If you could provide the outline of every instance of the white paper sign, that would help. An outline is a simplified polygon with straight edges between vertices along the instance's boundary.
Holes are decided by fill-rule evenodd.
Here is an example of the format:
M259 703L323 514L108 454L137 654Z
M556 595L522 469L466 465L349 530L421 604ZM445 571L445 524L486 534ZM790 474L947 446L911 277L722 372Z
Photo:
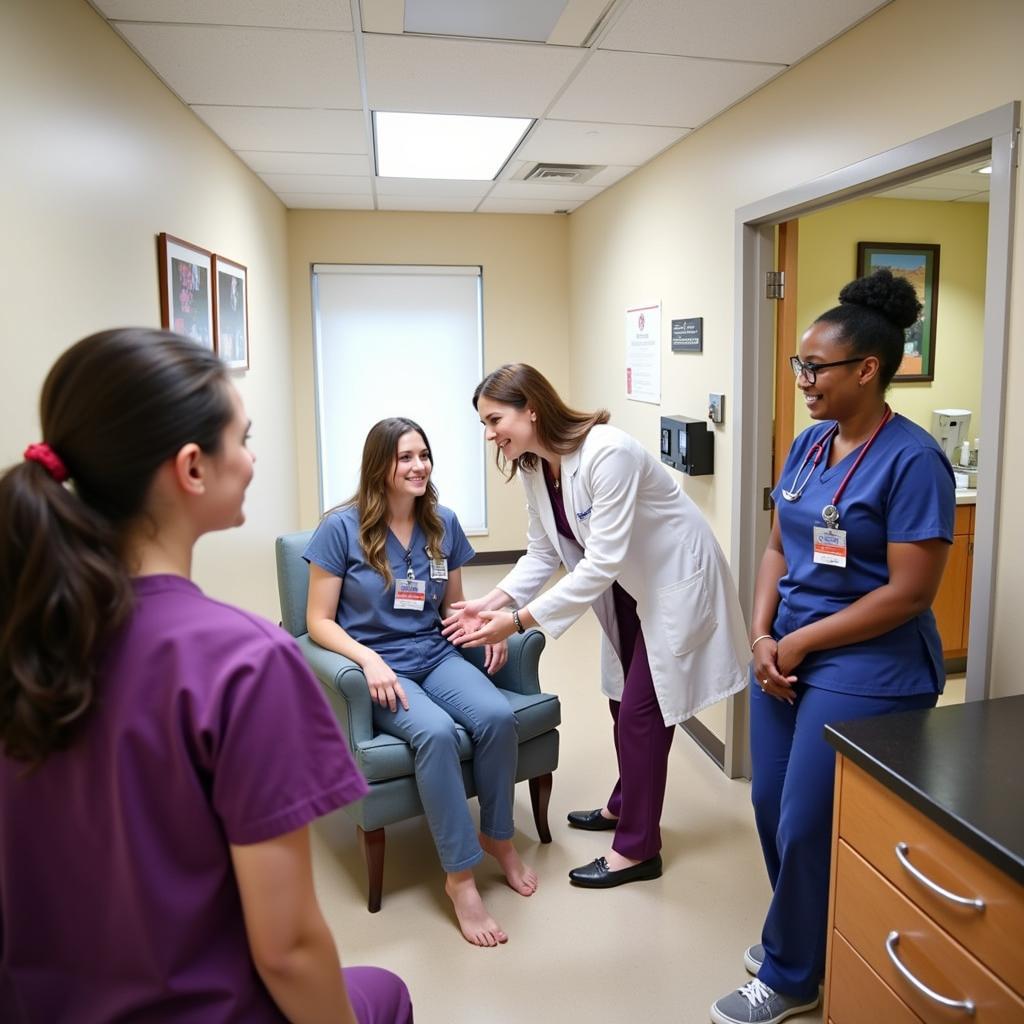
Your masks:
M661 309L660 302L626 309L626 396L629 400L660 404L661 352Z

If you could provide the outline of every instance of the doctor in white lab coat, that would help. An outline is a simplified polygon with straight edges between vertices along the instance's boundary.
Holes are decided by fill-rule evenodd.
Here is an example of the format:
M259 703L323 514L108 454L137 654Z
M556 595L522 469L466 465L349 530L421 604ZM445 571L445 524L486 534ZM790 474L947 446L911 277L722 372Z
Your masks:
M747 633L727 562L702 514L660 463L629 435L607 424L608 412L584 413L569 409L538 370L524 364L508 364L491 373L475 390L474 404L509 478L518 472L523 481L529 513L527 553L486 597L463 604L446 622L446 633L455 643L478 647L535 625L556 638L592 606L602 626L602 688L610 702L620 777L604 808L569 813L569 824L579 829L616 831L609 854L569 873L573 884L600 889L661 875L660 827L670 747L677 723L746 686ZM568 573L542 596L539 591L562 564Z

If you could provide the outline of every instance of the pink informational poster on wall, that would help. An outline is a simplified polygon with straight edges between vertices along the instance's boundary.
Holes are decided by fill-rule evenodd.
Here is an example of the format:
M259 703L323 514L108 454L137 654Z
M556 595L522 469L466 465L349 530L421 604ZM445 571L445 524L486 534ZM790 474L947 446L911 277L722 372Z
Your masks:
M661 303L657 302L631 307L626 310L625 369L626 397L631 400L660 404L661 360Z

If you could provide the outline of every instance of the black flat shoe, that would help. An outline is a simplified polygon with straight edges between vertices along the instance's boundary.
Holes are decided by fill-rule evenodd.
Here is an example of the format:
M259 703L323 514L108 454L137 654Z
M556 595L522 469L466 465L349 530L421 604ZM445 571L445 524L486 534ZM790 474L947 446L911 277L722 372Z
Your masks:
M605 857L600 857L588 864L570 871L569 876L571 883L579 887L594 888L609 888L635 881L656 879L662 875L662 860L659 854L632 866L618 870L610 870Z
M593 831L615 830L619 819L610 819L603 816L600 808L588 811L575 811L569 812L567 819L570 826L579 829Z

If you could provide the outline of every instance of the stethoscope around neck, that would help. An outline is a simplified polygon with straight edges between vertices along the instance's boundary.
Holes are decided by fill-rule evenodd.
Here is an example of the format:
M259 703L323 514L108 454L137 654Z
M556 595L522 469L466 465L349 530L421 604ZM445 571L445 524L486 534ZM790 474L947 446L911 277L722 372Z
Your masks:
M791 489L782 489L782 496L788 502L797 502L810 480L828 445L839 429L839 424L835 423L808 451L795 475ZM849 481L873 444L881 430L893 415L890 407L886 403L882 418L839 485L830 503L822 511L823 519L830 528L837 528L839 523L838 502ZM806 473L801 483L800 478L806 468Z

